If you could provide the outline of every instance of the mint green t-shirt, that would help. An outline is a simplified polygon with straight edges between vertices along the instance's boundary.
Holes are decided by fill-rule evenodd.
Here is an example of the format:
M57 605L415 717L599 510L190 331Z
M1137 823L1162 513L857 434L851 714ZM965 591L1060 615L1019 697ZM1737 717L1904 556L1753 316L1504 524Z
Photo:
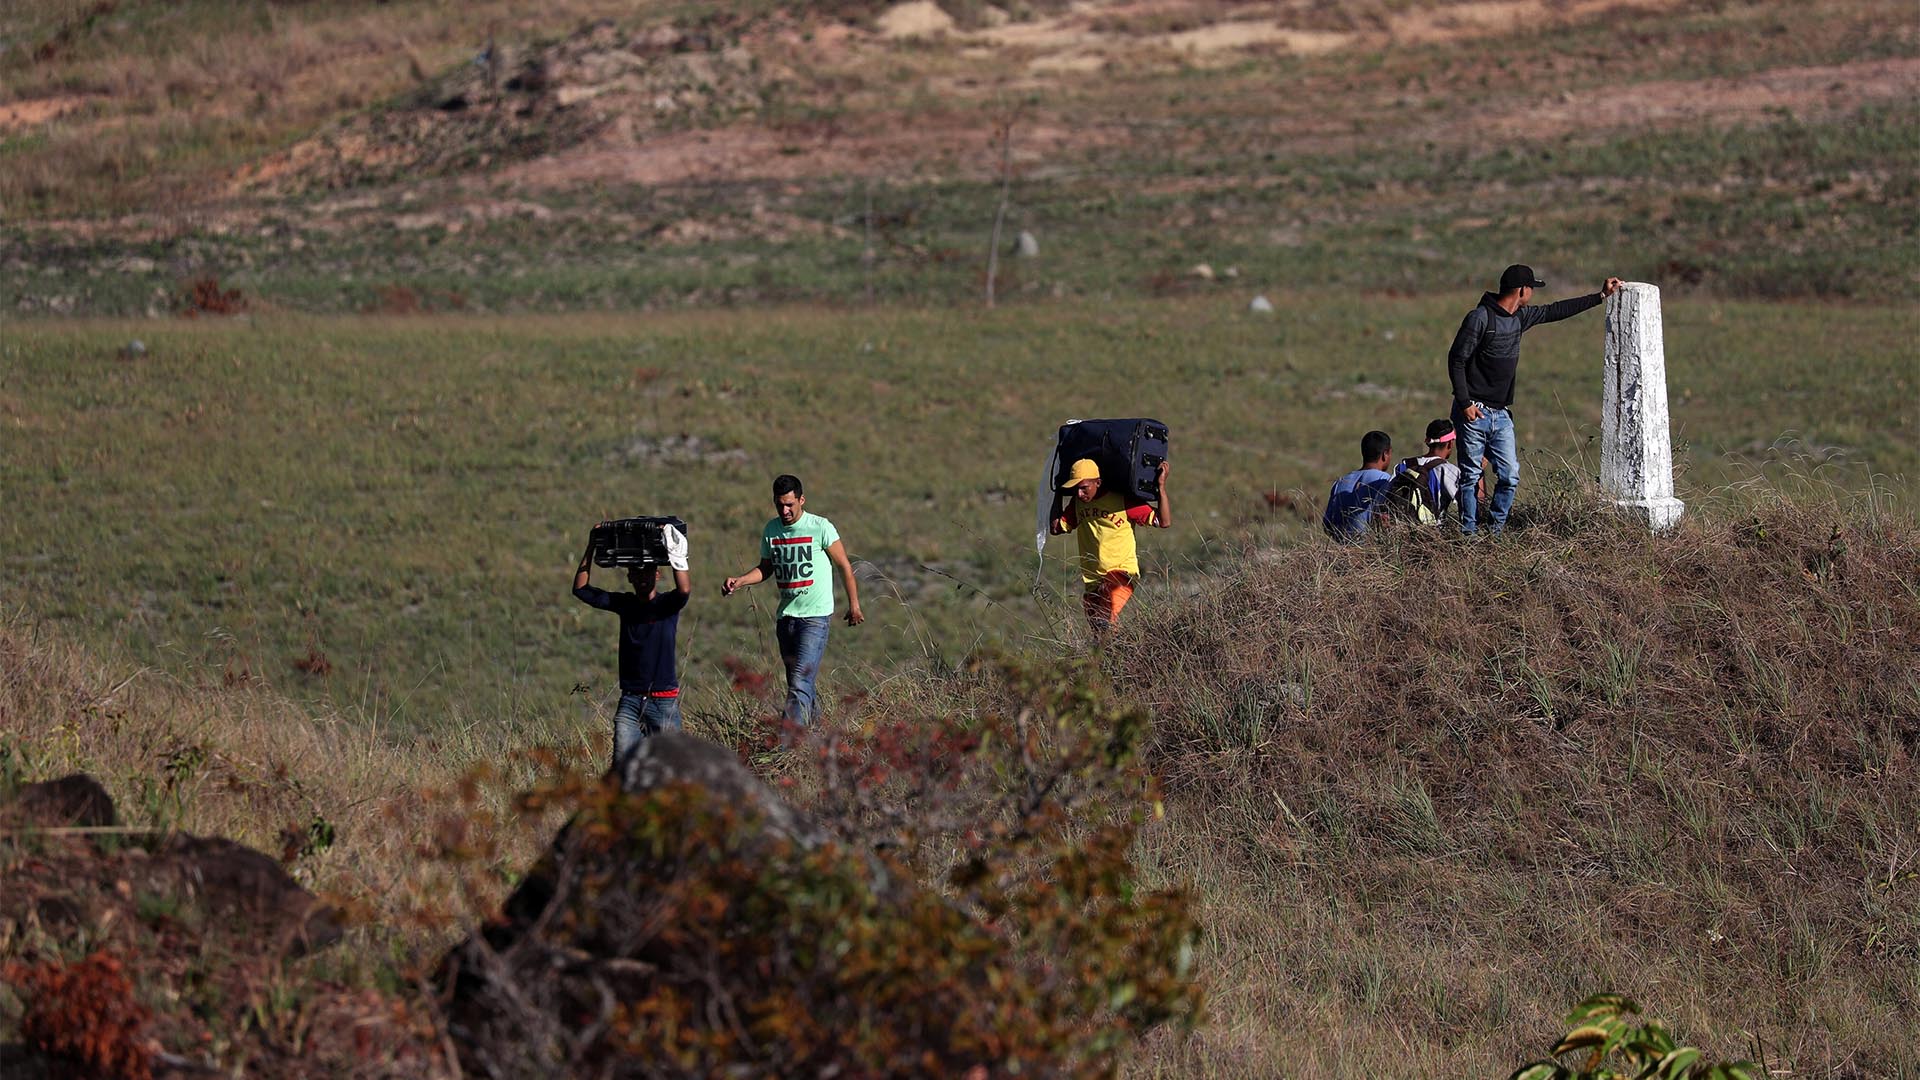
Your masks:
M836 529L827 519L804 512L792 526L784 525L777 516L770 520L763 531L761 559L772 563L774 581L781 597L778 617L811 617L830 616L834 613L833 569L826 550L840 539Z

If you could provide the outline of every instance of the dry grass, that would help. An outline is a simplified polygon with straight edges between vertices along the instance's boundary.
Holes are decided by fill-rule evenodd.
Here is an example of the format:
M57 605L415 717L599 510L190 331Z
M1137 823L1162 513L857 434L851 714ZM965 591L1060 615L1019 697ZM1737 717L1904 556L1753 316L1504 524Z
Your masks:
M80 771L96 776L112 794L124 823L230 838L271 854L283 851L284 833L305 834L316 818L332 825L333 844L301 855L288 867L302 884L395 931L372 935L378 948L438 941L414 936L424 923L468 912L450 909L439 869L422 863L418 850L454 802L433 795L455 790L467 774L482 764L496 768L502 792L531 780L541 769L515 753L554 741L556 728L513 717L449 728L432 738L402 737L365 717L311 711L268 688L246 669L209 670L190 680L104 661L18 615L0 624L0 764L18 780L40 780ZM560 754L583 768L599 761L604 740L561 737ZM521 831L506 839L505 867L527 864L545 838Z
M1186 1046L1162 1046L1149 1071L1176 1075L1496 1075L1549 1041L1560 1012L1590 991L1612 988L1637 996L1711 1054L1752 1057L1797 1076L1911 1076L1920 1063L1910 1037L1919 996L1913 943L1920 938L1920 675L1920 537L1909 522L1831 505L1761 505L1688 524L1678 537L1657 541L1590 509L1589 494L1565 483L1528 530L1486 543L1419 534L1352 548L1321 544L1247 555L1248 570L1153 611L1117 658L1123 684L1153 704L1171 807L1169 824L1146 848L1167 874L1201 882L1216 971L1211 1026Z
M1151 705L1169 816L1143 836L1137 854L1161 881L1191 882L1202 895L1209 1019L1190 1040L1157 1039L1131 1071L1140 1075L1343 1077L1499 1075L1543 1048L1568 1004L1601 987L1631 993L1709 1055L1756 1057L1781 1076L1912 1077L1920 927L1920 534L1910 520L1807 496L1791 503L1731 493L1672 538L1654 540L1594 508L1594 492L1565 476L1530 479L1528 527L1480 544L1418 534L1350 548L1318 543L1247 552L1241 574L1190 579L1184 599L1148 593L1109 661L1122 692ZM304 711L236 671L182 679L105 664L17 616L0 629L0 722L14 771L42 777L82 768L101 777L136 823L175 824L276 850L280 830L321 816L337 825L339 841L293 866L321 891L359 901L389 929L358 931L331 966L372 982L410 951L442 942L444 929L407 921L447 898L417 852L437 820L421 790L453 787L467 767L581 728L564 721L502 717L433 741L395 742L376 726ZM911 678L883 687L859 709L863 716L963 714L986 706L968 680ZM502 868L526 866L535 837L509 836ZM599 751L565 735L575 767L590 767Z

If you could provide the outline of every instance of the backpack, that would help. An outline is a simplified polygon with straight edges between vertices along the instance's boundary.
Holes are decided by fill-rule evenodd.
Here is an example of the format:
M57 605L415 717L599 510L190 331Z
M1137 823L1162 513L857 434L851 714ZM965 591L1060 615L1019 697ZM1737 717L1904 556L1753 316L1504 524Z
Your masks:
M1423 465L1417 457L1401 461L1385 495L1385 510L1392 519L1410 524L1435 525L1443 521L1442 501L1437 470L1445 462L1438 458Z

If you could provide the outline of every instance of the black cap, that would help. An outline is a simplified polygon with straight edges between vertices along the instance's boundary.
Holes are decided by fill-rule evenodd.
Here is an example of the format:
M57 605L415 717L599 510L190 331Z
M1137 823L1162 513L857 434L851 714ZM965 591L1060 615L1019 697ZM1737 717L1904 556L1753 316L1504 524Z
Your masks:
M1454 425L1450 419L1440 418L1430 422L1426 429L1426 440L1430 445L1441 440L1454 432Z
M1546 281L1537 278L1531 267L1523 264L1515 264L1507 267L1501 275L1499 289L1503 293L1523 287L1541 288L1546 286Z

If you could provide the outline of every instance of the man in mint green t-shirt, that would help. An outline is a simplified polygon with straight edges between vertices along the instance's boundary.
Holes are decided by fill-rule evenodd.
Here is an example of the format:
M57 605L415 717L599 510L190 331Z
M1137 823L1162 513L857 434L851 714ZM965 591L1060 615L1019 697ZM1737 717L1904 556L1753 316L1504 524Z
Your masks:
M723 582L722 596L730 596L737 590L772 578L781 593L776 622L776 639L788 681L787 720L804 726L819 715L815 686L834 608L833 587L836 568L844 584L848 599L847 623L854 627L865 621L858 597L857 583L837 530L828 519L804 512L805 497L800 479L784 473L772 482L776 515L763 530L759 566Z

